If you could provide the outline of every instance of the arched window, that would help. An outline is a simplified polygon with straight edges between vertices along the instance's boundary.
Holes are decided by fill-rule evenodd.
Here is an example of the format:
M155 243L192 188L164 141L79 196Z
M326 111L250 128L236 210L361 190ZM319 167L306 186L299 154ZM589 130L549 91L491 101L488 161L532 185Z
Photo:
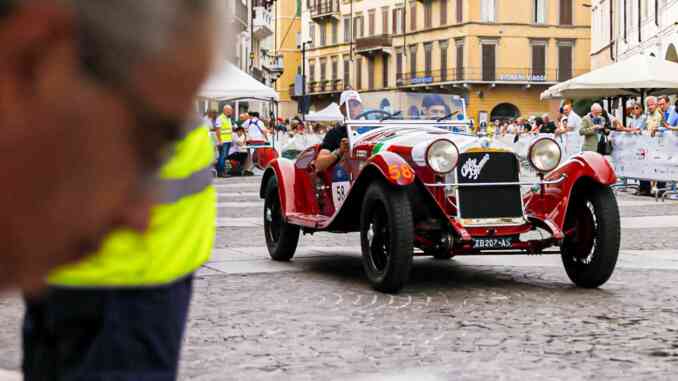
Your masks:
M520 116L520 110L514 105L510 103L501 103L493 108L490 115L490 120L493 121L498 120L514 119Z

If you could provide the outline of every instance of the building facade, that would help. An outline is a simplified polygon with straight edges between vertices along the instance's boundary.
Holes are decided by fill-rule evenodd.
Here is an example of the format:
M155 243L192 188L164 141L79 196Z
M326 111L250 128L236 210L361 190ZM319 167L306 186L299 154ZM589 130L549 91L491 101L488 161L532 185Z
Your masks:
M539 100L540 93L549 86L588 71L590 66L590 29L591 11L584 0L303 0L302 25L302 39L308 42L304 70L307 93L311 95L312 108L318 109L337 99L340 92L348 86L365 94L372 92L417 92L454 94L466 99L468 115L477 121L529 115L553 110L554 106Z
M634 55L641 54L651 55L678 63L678 0L594 0L592 6L592 68L598 68L613 62L624 60Z
M285 118L290 118L298 114L298 105L293 93L293 88L297 74L300 73L301 61L301 52L299 48L299 44L301 31L301 14L302 0L277 0L274 13L275 23L275 49L271 59L275 59L280 71L280 76L275 83L275 88L278 93L280 98L278 111L279 115Z

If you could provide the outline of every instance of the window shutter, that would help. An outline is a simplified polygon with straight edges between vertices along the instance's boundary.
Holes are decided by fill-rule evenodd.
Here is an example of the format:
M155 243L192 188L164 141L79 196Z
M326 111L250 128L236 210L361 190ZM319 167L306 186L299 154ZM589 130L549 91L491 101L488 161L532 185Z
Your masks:
M384 35L388 35L389 33L389 16L388 18L389 12L388 8L383 8L382 11L382 34Z
M397 9L393 9L392 14L392 34L394 35L398 34L397 25L397 18L398 16Z
M357 89L356 90L362 89L362 59L357 57L356 62L356 85Z
M456 0L456 19L457 23L462 23L463 21L463 0Z
M403 66L403 53L399 51L396 55L396 84L399 86L402 80Z
M447 80L447 56L448 52L447 47L443 48L441 46L440 55L441 53L440 70L440 81L443 82Z
M491 44L483 44L482 47L482 57L483 69L482 76L483 81L495 81L495 45Z
M545 75L545 45L532 45L532 71L530 80L535 80L534 77L540 77Z
M416 1L413 5L412 3L410 14L410 30L412 31L416 31L417 23L417 16L416 12L417 8L416 5Z
M568 80L572 78L572 47L568 45L562 45L558 47L559 55L559 60L558 81L564 81Z
M456 48L456 80L459 81L464 80L464 46L460 44Z
M374 36L375 34L375 25L376 21L375 12L373 11L368 14L368 20L369 36Z
M389 56L387 55L383 55L382 64L382 87L384 88L388 88L389 86Z
M573 24L572 15L572 0L560 0L560 24L563 25L571 25Z

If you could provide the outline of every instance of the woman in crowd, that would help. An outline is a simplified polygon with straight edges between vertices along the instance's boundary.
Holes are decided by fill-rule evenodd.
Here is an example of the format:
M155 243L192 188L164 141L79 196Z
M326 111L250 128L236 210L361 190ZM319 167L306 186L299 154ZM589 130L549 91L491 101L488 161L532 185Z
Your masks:
M243 170L248 157L248 151L246 147L247 143L246 142L247 140L244 128L241 126L235 127L235 134L233 137L233 143L230 148L229 153L228 160L237 162L237 166L232 166L231 170L229 174L232 176L240 176L243 174Z
M627 120L627 125L625 129L626 132L640 133L642 131L646 128L646 117L642 106L639 102L632 105L630 114Z

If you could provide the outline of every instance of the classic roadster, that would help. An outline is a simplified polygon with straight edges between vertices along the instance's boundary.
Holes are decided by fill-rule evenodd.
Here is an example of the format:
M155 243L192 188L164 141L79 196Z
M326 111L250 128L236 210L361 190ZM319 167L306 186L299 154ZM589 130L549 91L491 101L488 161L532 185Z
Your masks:
M379 120L355 120L338 127L348 129L349 154L329 169L318 173L314 165L320 146L314 146L302 152L295 161L281 158L272 161L263 176L260 195L265 200L264 217L265 238L271 258L278 261L291 260L297 247L300 232L311 233L322 231L337 233L360 232L364 270L373 287L384 292L398 292L407 281L415 255L426 255L441 259L464 255L508 254L560 254L568 276L578 287L597 288L609 279L616 265L620 242L620 220L617 202L610 186L616 182L616 175L608 162L596 153L584 152L561 163L562 151L557 142L549 138L537 139L530 147L526 157L537 176L522 176L518 156L500 142L456 132L454 122L386 120L388 116Z

